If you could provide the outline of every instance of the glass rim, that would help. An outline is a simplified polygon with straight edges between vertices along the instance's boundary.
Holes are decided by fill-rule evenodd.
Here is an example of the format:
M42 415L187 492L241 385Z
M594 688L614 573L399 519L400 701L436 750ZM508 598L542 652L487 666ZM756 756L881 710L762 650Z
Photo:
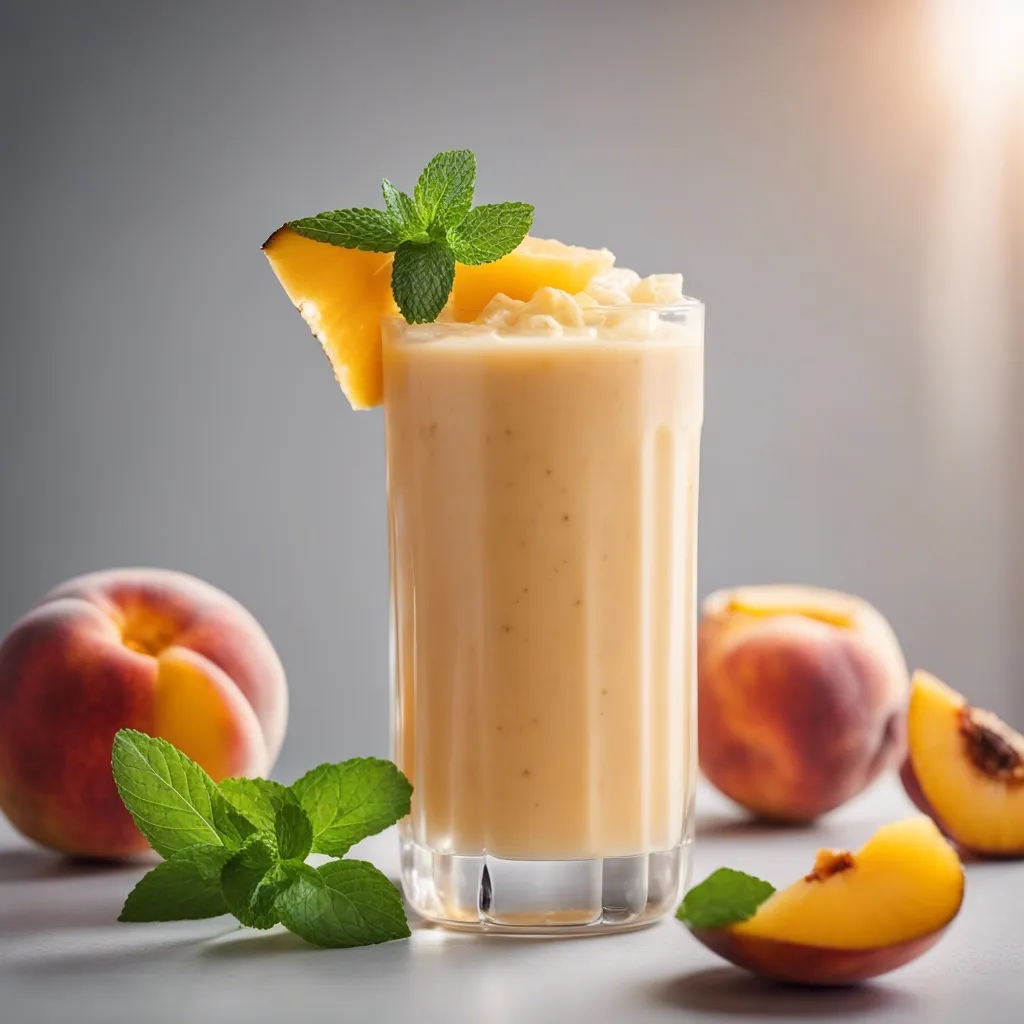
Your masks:
M650 303L597 304L583 308L584 315L595 313L607 315L620 313L641 311L654 312L658 314L679 314L705 310L705 304L697 298L684 295L679 302L662 304ZM459 330L488 328L488 324L480 324L473 321L434 321L423 323L410 323L399 313L389 313L382 316L382 323L389 322L403 327L424 330L435 329Z

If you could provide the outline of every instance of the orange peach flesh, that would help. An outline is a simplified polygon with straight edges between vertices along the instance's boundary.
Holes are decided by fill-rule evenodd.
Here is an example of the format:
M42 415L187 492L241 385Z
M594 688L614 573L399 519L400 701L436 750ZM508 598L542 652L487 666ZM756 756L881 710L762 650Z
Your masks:
M311 240L284 226L272 234L263 245L263 250L286 293L324 349L340 386L354 409L364 409L380 404L383 396L381 317L397 311L391 296L391 254L375 253L329 245Z
M453 290L454 303L462 319L472 319L498 294L526 301L530 300L538 289L545 287L557 288L573 294L584 290L594 277L610 269L614 263L614 255L606 250L591 250L529 236L511 253L493 263L470 266L457 265Z
M248 771L249 763L268 764L270 760L255 713L237 687L220 668L201 655L183 648L171 647L158 656L158 669L154 691L154 733L171 743L202 766L216 780Z
M928 673L919 671L914 675L908 720L909 756L901 774L909 794L916 804L934 817L948 835L965 848L979 854L999 857L1024 856L1024 738L989 712L968 706L962 696Z
M842 628L850 628L854 621L850 612L836 608L816 607L809 604L794 604L760 603L755 600L736 596L730 599L727 606L728 611L743 613L750 616L766 617L773 616L796 616L833 625Z
M964 876L958 857L928 818L920 817L884 826L859 852L820 850L813 872L770 897L750 920L721 929L694 929L694 934L704 945L737 965L775 979L821 985L853 983L895 969L920 955L934 944L958 911L963 898Z
M249 701L226 671L206 654L187 646L193 639L191 613L182 609L151 604L141 594L123 595L106 609L120 629L123 647L154 665L151 733L166 740L197 762L216 780L263 769L272 762L258 717Z

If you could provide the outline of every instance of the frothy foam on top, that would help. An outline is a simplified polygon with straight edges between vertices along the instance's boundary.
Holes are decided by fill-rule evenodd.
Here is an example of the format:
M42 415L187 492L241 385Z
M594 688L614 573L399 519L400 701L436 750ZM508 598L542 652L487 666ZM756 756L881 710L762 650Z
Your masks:
M664 322L656 311L645 307L653 305L676 305L683 301L683 279L681 274L660 274L642 278L634 271L624 268L614 268L593 278L585 290L574 295L559 289L548 287L539 288L529 300L514 299L502 294L496 295L473 322L498 333L553 337L596 329L605 337L648 338L672 335L676 325ZM620 307L613 310L598 307Z

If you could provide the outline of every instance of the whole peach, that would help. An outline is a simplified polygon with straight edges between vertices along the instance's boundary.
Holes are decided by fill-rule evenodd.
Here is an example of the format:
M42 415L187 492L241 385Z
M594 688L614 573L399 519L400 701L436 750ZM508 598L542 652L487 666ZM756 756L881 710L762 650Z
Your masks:
M74 855L115 859L148 848L116 793L109 761L116 730L129 727L165 738L196 760L217 780L235 774L262 775L270 769L282 744L287 717L287 686L281 662L260 624L237 602L210 585L186 574L154 569L118 569L81 576L58 586L12 628L0 647L0 806L20 832L42 844Z
M714 593L703 604L698 643L699 741L700 766L708 779L727 796L763 818L789 822L807 822L853 798L884 770L900 763L904 757L908 677L906 661L892 628L876 609L858 597L816 588L779 585L748 587Z

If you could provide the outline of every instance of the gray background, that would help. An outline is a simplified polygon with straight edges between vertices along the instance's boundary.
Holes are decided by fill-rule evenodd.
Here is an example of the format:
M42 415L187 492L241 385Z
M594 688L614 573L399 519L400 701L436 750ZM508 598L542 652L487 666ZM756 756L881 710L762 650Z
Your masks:
M120 564L156 564L194 572L236 595L263 621L290 672L293 720L279 770L286 779L318 760L387 750L386 548L381 414L350 413L323 358L266 267L258 243L285 219L339 205L376 204L381 173L407 188L435 150L466 145L479 154L481 201L523 199L537 204L536 233L609 248L641 272L678 269L708 306L707 410L701 502L701 592L732 583L792 579L861 592L892 618L913 663L927 665L996 710L1024 717L1021 677L1024 478L1019 449L1024 378L1020 304L998 333L980 307L1006 301L1008 280L1024 281L1021 131L1001 154L1004 186L982 190L1006 261L967 264L941 224L950 168L960 145L947 98L929 69L925 6L910 0L695 0L311 3L5 3L0 6L0 167L5 229L0 262L0 631L56 582L78 572ZM974 267L971 287L960 290L957 275Z

